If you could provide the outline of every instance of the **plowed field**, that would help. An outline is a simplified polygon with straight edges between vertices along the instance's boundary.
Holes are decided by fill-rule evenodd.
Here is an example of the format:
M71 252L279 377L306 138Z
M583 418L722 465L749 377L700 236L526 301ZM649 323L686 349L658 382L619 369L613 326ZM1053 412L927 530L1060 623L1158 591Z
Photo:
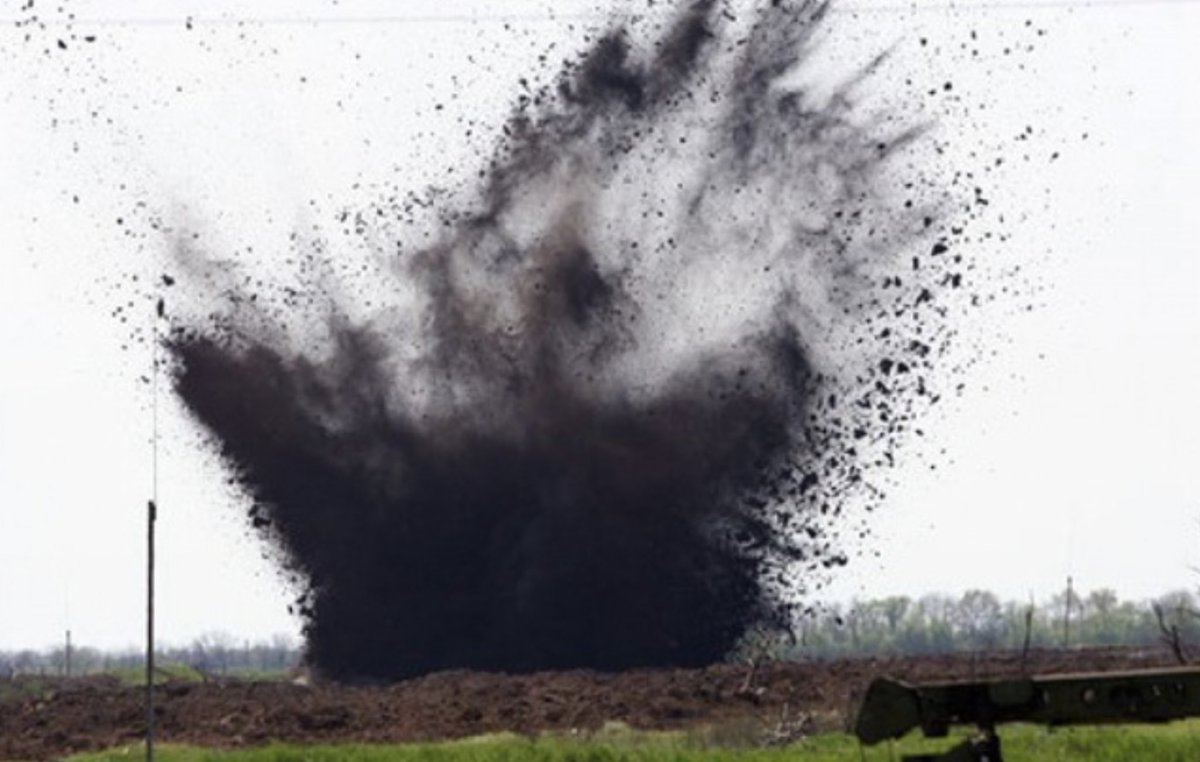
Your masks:
M1007 653L775 663L752 670L746 665L725 664L699 669L655 669L609 674L581 671L510 675L467 672L440 673L387 686L297 685L285 682L218 681L168 684L157 688L158 736L161 740L220 746L253 745L275 740L290 742L397 742L459 737L501 730L529 733L594 729L611 720L646 730L761 723L763 727L801 722L809 730L841 729L852 716L856 701L871 679L882 674L915 681L1014 675L1022 672L1051 673L1139 668L1172 664L1166 651L1093 650L1035 651L1023 665L1020 654ZM68 753L136 742L144 732L144 692L111 679L94 677L58 682L36 696L0 702L0 759L52 759Z

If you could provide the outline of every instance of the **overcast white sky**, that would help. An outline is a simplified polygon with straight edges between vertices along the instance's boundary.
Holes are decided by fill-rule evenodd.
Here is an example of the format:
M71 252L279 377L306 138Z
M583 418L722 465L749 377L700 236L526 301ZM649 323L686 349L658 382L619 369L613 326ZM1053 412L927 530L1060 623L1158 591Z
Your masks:
M78 642L106 646L136 645L143 626L144 507L151 490L150 395L138 379L150 362L144 346L121 350L131 331L110 314L130 290L128 273L156 273L159 241L144 235L147 215L172 211L204 222L212 247L276 246L300 222L370 198L370 187L425 183L432 173L487 146L486 130L471 141L435 106L452 95L484 124L499 125L516 78L542 52L560 59L582 44L582 29L599 17L593 4L482 0L454 2L207 2L66 2L64 15L45 8L46 29L0 23L0 634L0 648L50 645L69 627ZM1045 288L1034 311L994 309L966 333L989 351L969 375L966 393L926 422L928 441L901 465L865 552L827 592L836 597L988 588L1011 597L1048 597L1072 574L1078 588L1110 587L1139 598L1200 582L1200 504L1196 465L1200 450L1200 255L1193 230L1200 201L1200 87L1195 40L1200 39L1200 4L1190 2L942 4L858 0L841 4L825 52L832 61L851 62L895 44L895 72L934 84L952 78L965 108L939 116L938 135L963 153L991 150L1027 124L1037 128L1036 151L1059 159L1014 164L991 194L996 207L1011 210L1003 256ZM160 489L160 637L178 643L215 628L251 638L296 630L279 577L244 530L240 504L174 404L163 395ZM1005 56L1002 49L1028 40L1025 20L1046 31L1033 50ZM22 2L3 0L0 18L23 19ZM976 30L983 63L963 51L970 30Z

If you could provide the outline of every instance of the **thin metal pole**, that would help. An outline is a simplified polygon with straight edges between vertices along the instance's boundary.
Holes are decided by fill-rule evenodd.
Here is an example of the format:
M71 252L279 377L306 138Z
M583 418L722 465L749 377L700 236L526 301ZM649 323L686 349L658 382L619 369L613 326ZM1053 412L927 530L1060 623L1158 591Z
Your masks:
M146 756L147 762L153 762L153 752L155 729L153 679L154 673L154 600L155 532L156 504L152 499L148 504L147 540L148 545L147 584L147 619L146 680Z
M148 502L147 519L147 588L146 673L145 677L146 707L146 762L153 762L155 733L154 692L154 640L155 526L157 515L158 485L158 391L159 357L158 322L164 315L164 304L161 298L157 301L152 332L152 467L152 499Z
M1065 649L1070 646L1070 629L1071 611L1073 600L1073 581L1072 576L1067 576L1066 594L1063 627L1063 644Z

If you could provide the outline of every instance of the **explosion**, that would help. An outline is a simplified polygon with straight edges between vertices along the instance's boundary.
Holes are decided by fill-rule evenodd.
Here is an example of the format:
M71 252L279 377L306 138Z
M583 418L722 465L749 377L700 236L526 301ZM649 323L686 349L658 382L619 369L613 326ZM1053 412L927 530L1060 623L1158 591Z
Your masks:
M325 269L310 277L310 300L289 299L273 308L234 277L215 276L206 255L180 240L175 254L181 277L218 282L205 310L176 319L170 342L177 395L215 442L251 501L250 520L306 583L301 601L311 662L332 678L391 679L454 668L514 671L707 664L725 656L751 626L787 626L799 596L848 558L837 520L846 505L876 500L866 476L889 460L917 405L936 399L926 385L946 332L936 293L949 277L936 199L919 199L897 160L919 144L920 128L856 110L854 93L878 62L823 96L803 82L828 5L776 2L735 15L721 2L701 0L681 9L650 34L619 24L601 37L545 91L519 101L489 167L466 197L444 207L437 239L425 244L388 240L372 311L346 308L347 293Z

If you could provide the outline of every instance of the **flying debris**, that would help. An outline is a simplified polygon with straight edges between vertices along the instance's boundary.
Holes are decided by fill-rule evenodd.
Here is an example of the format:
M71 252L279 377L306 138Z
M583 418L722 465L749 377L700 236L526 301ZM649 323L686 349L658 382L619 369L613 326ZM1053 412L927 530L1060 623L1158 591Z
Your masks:
M312 663L332 678L392 679L455 667L511 671L708 664L725 656L749 627L787 625L797 598L850 558L837 521L846 504L876 501L867 476L887 464L915 414L929 401L946 312L939 302L951 238L941 229L944 189L903 175L920 143L921 129L902 117L856 112L854 95L882 59L827 95L810 92L796 75L819 53L815 34L828 21L826 4L773 2L732 14L723 3L701 1L683 7L658 27L615 25L543 92L519 100L488 170L471 192L441 206L444 225L433 243L382 246L399 252L378 285L382 305L364 319L338 306L345 293L326 269L311 268L310 300L272 300L227 276L201 310L179 308L170 342L177 395L214 440L251 500L250 520L306 584L300 601ZM200 294L207 253L181 238L178 278ZM910 268L913 255L932 247L935 255Z

